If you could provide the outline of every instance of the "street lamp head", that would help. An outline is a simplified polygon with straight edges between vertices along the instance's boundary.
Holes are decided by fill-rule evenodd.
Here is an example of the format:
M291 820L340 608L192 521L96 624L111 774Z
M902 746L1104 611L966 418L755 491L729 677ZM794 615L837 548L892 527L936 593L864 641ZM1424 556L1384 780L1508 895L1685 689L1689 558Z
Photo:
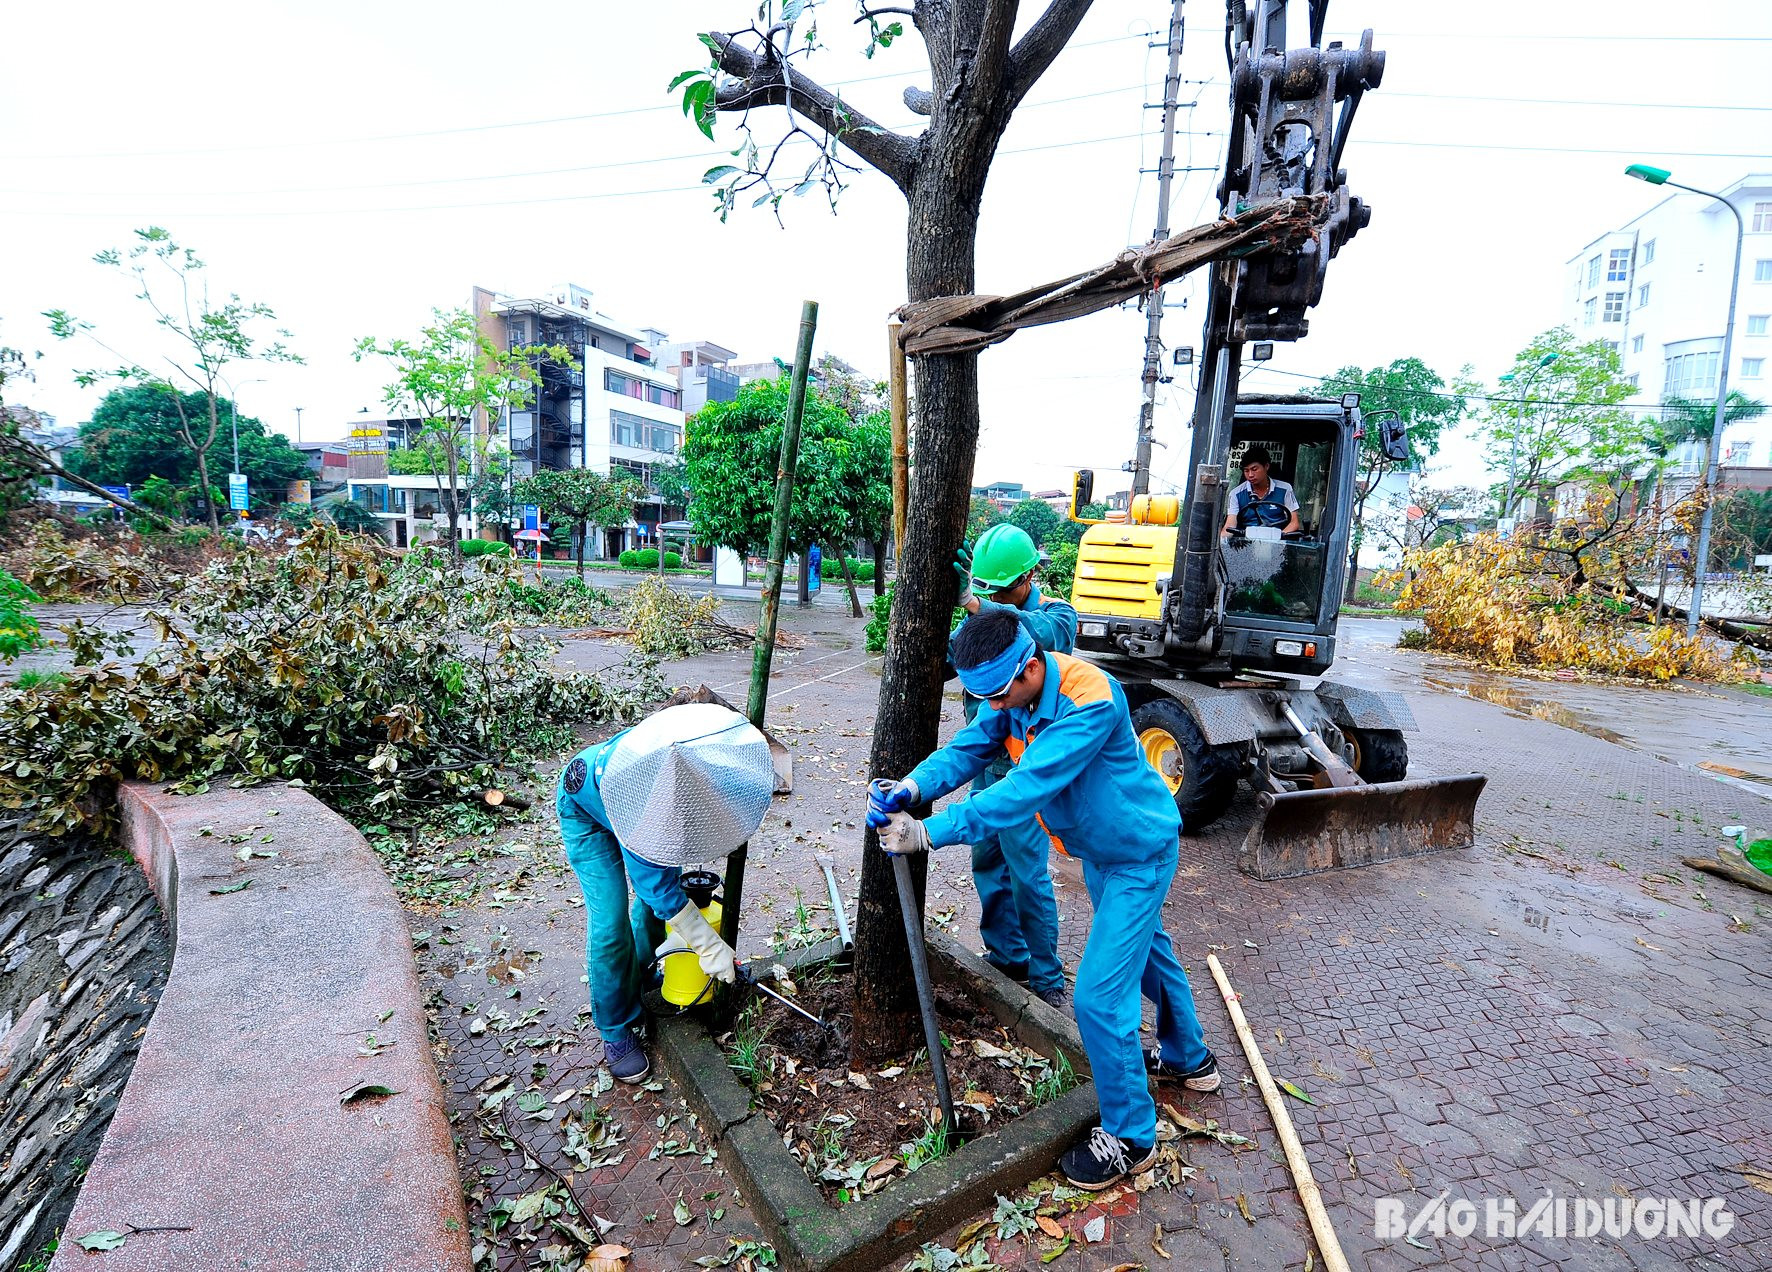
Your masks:
M1512 372L1502 374L1499 378L1500 382L1505 383L1511 383L1516 379L1516 375Z
M1550 352L1543 355L1536 365L1540 368L1546 367L1556 360L1560 357L1560 352Z
M1626 175L1654 185L1661 185L1667 182L1671 177L1671 171L1644 164L1631 164L1625 170Z

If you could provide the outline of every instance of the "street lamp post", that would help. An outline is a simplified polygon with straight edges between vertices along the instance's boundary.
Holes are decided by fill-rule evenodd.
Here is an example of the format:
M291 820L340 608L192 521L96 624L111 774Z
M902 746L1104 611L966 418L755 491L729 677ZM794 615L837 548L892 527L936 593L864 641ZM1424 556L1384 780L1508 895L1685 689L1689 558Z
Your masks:
M1557 352L1550 352L1543 355L1527 374L1521 386L1520 405L1517 412L1515 433L1510 440L1507 488L1504 493L1503 504L1501 516L1505 519L1513 515L1519 435L1522 429L1528 389L1540 371L1551 365L1561 355ZM1515 373L1509 372L1500 377L1502 382L1512 382L1516 377Z
M222 380L230 392L231 423L233 458L232 472L236 475L241 474L238 428L238 409L236 388L230 381ZM265 379L255 379L242 382L248 384L265 383Z
M1654 185L1666 185L1703 196L1723 205L1734 218L1737 230L1729 299L1719 371L1712 433L1708 444L1704 478L1706 498L1701 517L1687 624L1687 637L1695 637L1700 623L1703 585L1708 562L1715 492L1719 481L1721 446L1725 423L1728 377L1744 235L1744 226L1740 212L1730 201L1715 193L1671 181L1670 171L1643 164L1632 164L1625 169L1626 175Z

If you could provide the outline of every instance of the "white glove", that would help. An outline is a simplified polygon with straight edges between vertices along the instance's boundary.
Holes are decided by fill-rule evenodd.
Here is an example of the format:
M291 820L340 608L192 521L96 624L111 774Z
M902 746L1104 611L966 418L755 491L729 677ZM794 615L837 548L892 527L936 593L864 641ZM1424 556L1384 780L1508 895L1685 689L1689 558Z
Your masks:
M877 832L882 850L888 854L899 855L930 851L931 845L927 831L922 821L900 811L890 815L885 826Z
M695 905L691 901L669 921L673 931L680 935L697 954L702 971L730 985L736 980L736 955L734 950L724 942Z

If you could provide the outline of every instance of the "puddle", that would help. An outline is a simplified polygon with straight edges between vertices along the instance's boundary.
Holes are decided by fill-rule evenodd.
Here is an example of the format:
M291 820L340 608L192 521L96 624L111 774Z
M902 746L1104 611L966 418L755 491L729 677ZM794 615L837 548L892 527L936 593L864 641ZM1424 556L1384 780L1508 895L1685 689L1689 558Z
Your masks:
M1424 682L1451 692L1487 701L1523 716L1554 724L1614 743L1627 746L1631 743L1623 734L1593 723L1563 704L1534 697L1518 686L1475 677L1459 681L1433 676L1423 676Z

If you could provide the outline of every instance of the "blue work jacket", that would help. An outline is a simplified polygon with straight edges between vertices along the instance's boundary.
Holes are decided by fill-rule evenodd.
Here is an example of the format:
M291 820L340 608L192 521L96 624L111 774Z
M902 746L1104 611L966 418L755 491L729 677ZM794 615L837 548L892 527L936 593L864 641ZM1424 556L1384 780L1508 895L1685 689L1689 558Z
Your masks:
M1098 668L1068 655L1046 653L1044 686L1039 700L1030 709L983 710L948 743L917 766L909 775L927 801L953 792L984 770L1001 748L1007 751L1014 765L1001 781L929 817L925 823L933 847L975 842L1037 816L1058 849L1087 862L1104 865L1149 861L1174 851L1181 821L1167 784L1147 762L1132 727L1122 687Z
M619 844L598 788L616 743L625 736L626 730L605 741L582 750L563 771L557 790L557 805L562 835L569 854L587 838L606 833ZM621 845L620 850L625 871L635 893L657 917L667 922L690 902L679 881L681 873L680 867L659 865L643 860ZM586 765L577 793L568 790L574 765L581 761Z

